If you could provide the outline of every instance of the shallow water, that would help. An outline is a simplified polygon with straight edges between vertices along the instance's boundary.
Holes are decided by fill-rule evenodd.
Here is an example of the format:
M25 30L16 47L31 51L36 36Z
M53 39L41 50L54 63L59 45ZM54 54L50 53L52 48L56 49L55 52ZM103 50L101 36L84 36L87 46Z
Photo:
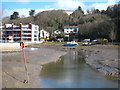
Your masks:
M81 54L79 52L72 50L68 50L68 54L65 55L61 57L59 61L50 63L46 65L44 65L41 72L40 73L40 82L39 86L42 88L118 88L118 82L116 81L110 80L108 79L103 75L101 73L94 70L88 66L82 58Z

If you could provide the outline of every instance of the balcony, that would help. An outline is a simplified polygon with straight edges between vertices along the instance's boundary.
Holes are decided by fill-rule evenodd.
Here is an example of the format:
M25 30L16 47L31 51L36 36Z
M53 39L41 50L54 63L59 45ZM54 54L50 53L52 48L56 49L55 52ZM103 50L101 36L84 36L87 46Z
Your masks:
M23 28L22 27L22 31L31 31L31 29Z
M22 35L31 35L31 33L22 33Z
M21 37L24 38L32 38L30 37Z
M12 31L20 31L20 29L15 29Z
M19 39L21 37L14 37L15 39Z

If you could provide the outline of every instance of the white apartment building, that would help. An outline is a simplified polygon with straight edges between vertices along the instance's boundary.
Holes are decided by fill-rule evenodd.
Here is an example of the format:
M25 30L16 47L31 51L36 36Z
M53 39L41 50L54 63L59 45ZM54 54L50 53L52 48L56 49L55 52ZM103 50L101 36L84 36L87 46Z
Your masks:
M8 42L12 42L10 41L15 42L21 42L19 41L28 42L38 42L39 40L39 26L38 25L30 24L32 23L25 25L24 26L21 22L19 25L9 24L4 24L6 25L2 28L3 36L3 40Z
M2 27L4 26L0 26L0 42L2 42Z
M79 29L77 26L65 26L64 29L64 34L77 33L78 33Z
M50 38L48 37L50 37L50 33L46 31L43 29L41 30L40 31L40 39Z

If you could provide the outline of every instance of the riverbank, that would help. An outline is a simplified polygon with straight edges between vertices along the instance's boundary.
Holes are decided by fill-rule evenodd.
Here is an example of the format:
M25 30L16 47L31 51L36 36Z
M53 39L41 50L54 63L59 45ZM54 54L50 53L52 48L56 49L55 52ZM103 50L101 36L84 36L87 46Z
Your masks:
M43 65L48 63L50 62L54 62L60 59L59 58L59 57L67 53L62 51L50 49L42 47L40 48L33 48L29 49L31 48L26 48L25 51L27 59L27 63L28 69L30 80L29 84L23 83L26 78L26 74L23 62L23 59L22 52L12 53L3 53L2 56L2 88L35 88L39 87L39 80L40 82L39 78L40 72L42 68Z
M120 79L119 76L119 69L120 69L118 65L118 64L120 61L119 57L118 57L119 55L118 50L119 46L111 45L96 45L94 46L78 46L76 49L76 50L81 51L84 53L85 53L85 60L88 65L89 65L93 68L101 72L105 75L110 79Z
M85 60L88 65L94 69L103 73L107 78L112 79L116 79L114 80L118 79L120 80L119 76L119 72L120 68L118 67L118 63L120 63L119 53L118 51L119 47L118 45L100 45L84 46L80 45L76 46L62 46L62 44L60 43L56 43L56 45L55 45L51 43L50 43L45 46L48 48L56 49L59 50L57 49L61 50L72 49L76 50L80 52L83 52Z

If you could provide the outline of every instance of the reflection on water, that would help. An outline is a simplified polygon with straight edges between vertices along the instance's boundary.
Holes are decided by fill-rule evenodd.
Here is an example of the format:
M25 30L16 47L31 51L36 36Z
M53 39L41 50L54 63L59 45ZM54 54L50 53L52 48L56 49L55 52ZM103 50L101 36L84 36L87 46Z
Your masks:
M118 87L118 83L116 81L108 80L100 73L93 70L87 65L86 66L85 62L80 55L81 55L80 53L72 50L68 50L68 54L64 56L61 57L59 61L47 64L48 65L43 66L40 76L40 87L43 88L116 88Z

